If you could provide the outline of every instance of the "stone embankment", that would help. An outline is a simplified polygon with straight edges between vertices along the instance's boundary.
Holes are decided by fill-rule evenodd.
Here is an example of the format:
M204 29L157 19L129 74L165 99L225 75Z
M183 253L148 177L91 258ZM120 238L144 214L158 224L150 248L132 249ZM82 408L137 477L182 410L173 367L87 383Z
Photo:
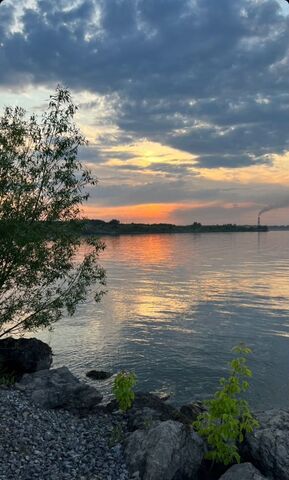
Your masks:
M17 379L16 386L0 387L0 480L127 480L289 480L289 411L275 410L256 414L261 426L253 433L247 436L241 450L243 463L229 467L225 470L209 469L204 457L207 447L203 441L192 429L191 423L204 408L199 402L178 409L153 394L137 392L132 409L126 415L118 411L117 403L113 401L106 405L102 404L102 395L98 389L79 380L65 367L50 370L52 356L49 348L34 338L30 342L19 342L10 340L3 345L0 340L0 359L5 368L5 375L9 374L9 365L13 367L13 374ZM5 361L5 349L10 361Z

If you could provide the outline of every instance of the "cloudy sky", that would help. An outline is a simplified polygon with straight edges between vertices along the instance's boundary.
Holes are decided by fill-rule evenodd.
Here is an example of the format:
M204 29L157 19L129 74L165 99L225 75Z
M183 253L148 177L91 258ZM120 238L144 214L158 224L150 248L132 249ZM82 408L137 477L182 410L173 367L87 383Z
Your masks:
M91 144L79 153L99 179L99 184L93 191L85 212L88 217L132 221L190 223L197 221L204 223L255 223L257 212L268 206L281 207L264 213L263 223L289 223L289 5L282 0L59 0L5 0L0 6L0 105L21 105L40 112L58 82L69 87L79 108L77 121Z

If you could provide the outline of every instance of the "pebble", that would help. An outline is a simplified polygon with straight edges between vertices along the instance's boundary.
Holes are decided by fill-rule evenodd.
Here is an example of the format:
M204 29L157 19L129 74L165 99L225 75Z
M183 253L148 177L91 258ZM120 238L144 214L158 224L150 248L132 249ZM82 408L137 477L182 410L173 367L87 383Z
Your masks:
M21 392L13 389L0 389L0 480L130 480L124 461L121 445L111 446L111 431L117 420L111 415L93 415L83 418L79 418L67 412L59 410L44 410L37 407Z

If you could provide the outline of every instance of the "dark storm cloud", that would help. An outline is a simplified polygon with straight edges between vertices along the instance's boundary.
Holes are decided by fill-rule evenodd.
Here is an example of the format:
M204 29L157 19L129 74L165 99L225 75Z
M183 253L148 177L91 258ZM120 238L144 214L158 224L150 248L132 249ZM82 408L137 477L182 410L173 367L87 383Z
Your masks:
M142 185L132 185L128 186L124 184L111 185L99 183L98 188L93 191L91 196L92 200L96 200L98 204L121 205L129 205L153 203L181 202L184 201L198 199L212 199L219 198L220 193L220 189L216 188L204 190L193 189L184 180L180 179L176 180L169 180L164 183L163 181L154 181L148 182Z
M87 146L79 148L79 156L81 161L90 163L101 164L105 164L113 158L117 158L119 160L127 160L135 158L135 154L129 152L117 151L108 151L104 148L101 148L98 146L89 145L87 148Z
M250 200L253 209L257 212L260 210L259 206L284 202L284 198L288 198L288 187L277 185L268 185L255 184L247 185L234 182L228 188L228 185L215 182L207 182L203 185L200 179L189 178L173 177L159 181L155 179L144 184L138 185L128 185L118 181L119 178L116 172L116 176L111 183L107 182L104 184L100 181L98 188L91 191L91 198L93 202L96 201L98 205L108 205L112 206L154 203L187 203L194 202L206 204L208 202L218 202L222 204L242 203Z
M178 163L176 158L176 163L155 162L150 164L146 166L134 164L128 164L124 163L119 165L114 165L114 169L130 171L142 171L147 170L166 174L175 176L178 175L196 175L196 173L191 171L191 166L186 163Z
M123 132L123 138L148 138L199 155L199 165L208 167L227 166L231 168L268 162L271 153L280 153L289 148L288 125L289 102L288 47L288 19L283 16L276 0L252 1L208 0L87 0L75 5L65 0L58 2L39 0L36 9L26 9L20 22L21 28L13 28L13 10L8 0L0 9L0 84L8 86L28 83L52 85L61 81L76 90L86 89L106 95L117 94L119 101L114 120Z
M156 172L161 172L169 174L178 175L194 175L196 174L191 171L191 166L186 163L177 163L177 160L175 164L171 163L160 162L156 162L148 166L149 169Z
M83 162L98 164L103 162L103 157L98 149L92 146L87 147L87 146L83 147L80 147L78 151L79 155L79 159Z

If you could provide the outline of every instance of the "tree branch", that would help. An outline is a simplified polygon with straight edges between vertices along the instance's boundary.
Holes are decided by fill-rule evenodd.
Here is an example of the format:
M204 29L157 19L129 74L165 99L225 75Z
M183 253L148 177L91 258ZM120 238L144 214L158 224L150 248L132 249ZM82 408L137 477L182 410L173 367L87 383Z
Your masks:
M1 338L9 333L10 333L19 327L23 325L40 313L44 311L49 309L51 307L57 302L68 294L69 294L75 283L78 279L80 275L81 271L77 271L76 275L75 276L71 281L66 290L62 292L55 298L51 301L43 305L35 311L23 319L0 334L0 338Z

